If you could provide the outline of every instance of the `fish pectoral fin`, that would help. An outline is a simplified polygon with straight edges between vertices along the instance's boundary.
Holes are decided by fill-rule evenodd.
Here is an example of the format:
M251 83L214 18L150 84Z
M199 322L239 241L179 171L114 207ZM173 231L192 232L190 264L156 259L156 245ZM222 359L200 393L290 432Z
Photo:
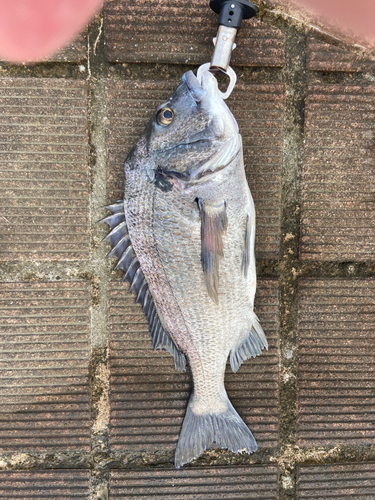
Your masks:
M226 202L224 201L216 205L210 204L199 198L197 200L201 218L201 262L207 288L208 294L215 303L218 303L219 275L219 260L224 257L223 244L223 235L227 229L228 222L226 210Z
M176 371L186 371L186 357L177 346L169 334L163 327L159 317L152 297L149 288L137 257L132 246L125 219L124 209L122 200L121 200L105 207L110 210L111 214L98 222L105 222L110 226L111 230L104 240L110 242L112 248L107 257L115 257L119 260L114 268L123 270L125 274L123 280L130 282L130 291L135 292L136 296L136 302L141 303L145 314L149 324L149 330L154 350L159 349L165 350L171 354L174 359Z
M254 316L251 328L247 336L241 338L237 345L230 353L230 364L233 372L236 373L244 361L252 357L260 355L263 349L268 349L268 343L262 328L256 315L254 313Z

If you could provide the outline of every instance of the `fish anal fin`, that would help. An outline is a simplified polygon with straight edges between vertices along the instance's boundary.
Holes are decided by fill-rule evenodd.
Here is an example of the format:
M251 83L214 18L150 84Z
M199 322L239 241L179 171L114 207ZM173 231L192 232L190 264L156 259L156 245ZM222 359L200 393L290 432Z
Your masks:
M226 202L224 201L216 205L206 203L201 199L197 199L201 217L201 262L208 294L215 303L218 303L219 275L219 265L220 259L224 257L223 242L223 235L227 229L228 222L226 210Z
M252 325L248 332L238 343L232 350L230 353L230 363L232 371L236 373L244 361L252 357L255 357L261 354L263 349L268 349L268 343L262 328L256 315L254 314Z

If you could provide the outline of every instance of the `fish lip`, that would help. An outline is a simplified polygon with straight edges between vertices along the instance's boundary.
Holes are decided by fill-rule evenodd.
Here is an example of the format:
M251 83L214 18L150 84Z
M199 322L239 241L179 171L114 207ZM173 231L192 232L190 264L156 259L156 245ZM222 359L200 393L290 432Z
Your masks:
M187 72L182 76L182 80L186 85L191 95L196 103L199 103L207 94L207 90L202 87L194 73L191 70Z

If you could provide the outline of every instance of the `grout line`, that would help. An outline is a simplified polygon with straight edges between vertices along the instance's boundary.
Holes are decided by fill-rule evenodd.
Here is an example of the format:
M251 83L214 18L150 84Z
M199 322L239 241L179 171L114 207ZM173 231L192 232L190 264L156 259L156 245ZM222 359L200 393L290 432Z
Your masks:
M297 284L296 275L299 250L300 195L302 154L303 150L304 104L306 81L305 59L306 47L306 37L292 31L286 35L286 57L284 73L286 91L285 98L284 146L283 150L282 185L281 232L279 271L280 287L280 368L279 391L279 412L280 443L281 449L287 451L294 447L296 443L296 399L297 395L296 378L296 361L298 306ZM279 463L279 500L295 499L296 491L296 482L294 460L286 453Z
M199 467L244 466L277 464L282 468L286 466L307 465L366 463L375 461L375 444L368 443L346 444L336 444L321 446L289 446L281 448L268 448L249 456L241 455L235 455L225 450L215 450L215 464L210 463L210 456L195 461L193 465L184 466L183 470L193 469ZM73 452L63 450L55 452L17 452L10 454L0 454L0 470L8 470L51 469L53 464L53 469L93 469L93 479L97 478L95 468L100 472L100 479L94 486L99 489L100 483L107 487L108 471L112 469L131 468L139 469L156 467L166 469L173 468L174 449L170 453L170 460L159 460L154 453L128 453L119 451L93 456L84 452ZM288 490L288 499L294 498Z
M10 261L0 260L0 281L6 282L31 281L43 281L52 282L56 281L73 282L90 279L91 273L97 269L97 262L94 266L89 260L55 261ZM375 277L375 262L365 261L356 261L348 262L293 260L293 273L296 278L312 278L318 276L322 278L346 278L363 279ZM278 278L282 271L282 267L277 259L267 259L257 258L257 277L262 278ZM92 237L94 246L99 246L99 240L107 234L105 228L98 225L95 229L97 235ZM95 212L92 221L94 222L106 214L100 209L106 200L92 208ZM109 262L108 279L117 279L121 276L121 272L113 272ZM25 274L25 264L28 268ZM105 250L108 249L104 244Z
M105 118L106 114L105 99L105 82L101 75L103 41L101 36L103 24L103 12L90 25L88 36L88 84L90 167L90 188L91 253L90 257L91 273L91 337L92 345L90 369L91 413L91 500L108 500L108 476L103 464L109 454L109 381L108 358L107 299L108 282L110 279L110 263L104 259L107 252L106 245L100 243L107 231L106 224L95 224L107 213L102 207L107 203L106 180L106 141ZM98 45L101 50L97 53Z

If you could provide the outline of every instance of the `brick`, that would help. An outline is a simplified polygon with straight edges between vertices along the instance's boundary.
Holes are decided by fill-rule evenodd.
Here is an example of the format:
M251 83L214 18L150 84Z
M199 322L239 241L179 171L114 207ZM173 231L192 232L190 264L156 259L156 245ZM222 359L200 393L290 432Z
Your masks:
M135 3L128 0L109 0L104 4L105 22L105 50L107 58L110 62L136 62L192 64L202 64L210 61L213 50L212 38L216 36L218 16L212 12L205 0L180 1L168 0L161 2L157 0L141 0ZM237 39L237 48L232 52L232 65L281 67L284 63L285 53L285 39L280 30L266 26L261 21L254 19L243 23Z
M350 464L339 464L319 466L302 466L298 467L297 491L297 500L307 499L314 500L329 498L335 500L345 500L349 498L365 500L375 500L375 463L352 463Z
M89 349L89 287L86 282L52 283L18 283L0 283L0 377L1 397L0 420L0 452L7 453L27 451L76 450L89 450L90 426L90 401L88 381Z
M247 179L253 196L256 209L256 254L258 258L278 258L279 252L280 231L281 175L283 144L283 138L284 86L279 84L261 85L239 82L227 102L237 121L243 141L244 157Z
M81 33L72 41L66 46L60 50L55 53L50 55L43 60L49 62L61 62L78 63L87 59L87 29Z
M110 335L110 364L111 406L110 417L111 431L110 440L112 449L143 450L173 449L176 445L191 389L191 382L188 373L175 372L172 358L168 353L152 350L147 323L140 306L135 304L134 294L127 292L127 286L118 282L111 282L110 287L110 306L109 313ZM256 358L244 363L237 374L233 374L228 366L226 376L226 388L233 405L253 432L260 447L276 446L278 441L278 295L277 282L270 280L261 280L258 286L256 301L256 310L269 342L269 351Z
M347 261L353 260L364 261L373 259L375 255L375 227L374 170L375 164L373 134L375 106L374 102L375 90L373 86L311 85L308 89L308 96L306 100L306 117L302 193L301 240L301 258L308 260Z
M89 500L89 472L81 470L64 470L42 471L31 470L29 471L0 471L0 495L3 500L27 500L31 498L34 500L44 500L47 498L55 500L65 500L72 497L76 500Z
M56 53L49 56L46 60L53 62L65 62L78 63L87 59L87 29L77 36L74 40L61 50Z
M52 79L5 78L0 80L0 183L2 195L0 206L0 260L61 260L84 259L88 257L90 248L88 214L88 151L86 82L74 80Z
M374 395L375 379L374 369L375 351L375 279L364 280L330 279L323 280L313 279L301 280L299 288L298 363L298 398L297 435L298 443L307 446L319 446L331 444L358 444L373 443L375 436L375 399Z
M373 71L375 68L375 61L368 60L355 53L333 45L325 43L311 37L307 39L306 65L309 70L322 71L337 71L346 72Z
M228 102L229 106L238 122L243 139L244 155L247 177L254 199L257 212L257 228L256 255L260 258L277 258L279 253L281 188L280 174L282 162L284 85L261 85L239 82ZM108 159L107 164L108 194L109 200L121 199L123 195L123 163L128 153L146 126L156 107L164 101L175 89L179 82L133 81L107 81L107 143Z
M276 466L252 466L246 467L189 468L181 471L161 469L136 471L124 470L111 470L110 475L110 500L122 499L135 500L144 500L156 497L166 500L215 500L219 498L223 500L241 499L272 500L278 500L278 470Z

